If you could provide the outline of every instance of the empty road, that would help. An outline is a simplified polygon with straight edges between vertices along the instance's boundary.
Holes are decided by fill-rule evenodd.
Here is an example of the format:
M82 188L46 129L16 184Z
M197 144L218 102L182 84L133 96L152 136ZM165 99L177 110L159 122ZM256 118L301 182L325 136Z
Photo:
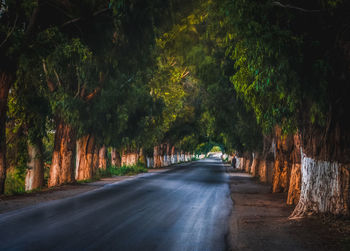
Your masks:
M229 192L228 177L219 160L209 159L191 163L184 167L158 174L147 174L141 177L109 185L99 189L77 196L61 200L50 202L0 215L0 250L143 250L165 250L216 251L225 250L225 237L228 227L228 219L232 204Z

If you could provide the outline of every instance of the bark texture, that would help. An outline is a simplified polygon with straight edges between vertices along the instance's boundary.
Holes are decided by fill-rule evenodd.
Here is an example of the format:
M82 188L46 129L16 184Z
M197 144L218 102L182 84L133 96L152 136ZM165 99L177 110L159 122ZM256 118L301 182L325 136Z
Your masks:
M146 165L146 161L144 152L143 148L140 148L138 152L138 158L137 162L144 163L142 164Z
M170 156L171 160L171 164L175 164L176 162L177 157L176 159L175 147L173 145L171 148Z
M111 153L111 165L115 167L120 167L121 165L121 160L120 153L114 148L112 148Z
M164 167L164 156L165 148L165 144L161 144L159 147L159 152L158 154L160 167Z
M121 165L122 166L129 166L136 165L138 161L139 157L139 155L137 151L133 151L124 149L122 150Z
M260 181L266 183L272 184L273 174L274 162L267 159L261 159L259 162L259 168L258 173Z
M275 130L275 140L276 144L275 151L275 157L274 170L272 191L275 193L282 192L288 192L289 187L289 183L292 165L291 164L292 158L291 160L291 155L293 148L293 136L282 135L281 129L278 126Z
M248 173L250 173L250 169L252 161L251 160L252 154L246 153L244 155L244 171Z
M146 160L146 164L147 168L153 168L154 166L154 159L149 157L147 157Z
M287 201L288 206L289 205L296 205L298 202L300 197L301 185L301 142L301 138L299 133L296 133L293 137L293 148L291 157L292 159L292 163L290 179L289 186Z
M320 160L316 160L307 156L302 152L301 160L302 182L300 200L291 217L298 217L310 214L319 213L328 213L345 215L349 215L349 181L350 177L349 173L350 165L343 165L336 162L332 162Z
M76 143L76 134L72 127L62 121L57 122L55 137L54 145L54 149L50 171L50 175L48 183L48 187L56 186L67 183L72 183L74 180L74 163L73 161L75 153Z
M43 155L41 142L39 142L35 144L28 143L28 157L29 157L27 165L28 169L26 174L25 183L25 191L29 191L43 187L44 183L44 168Z
M107 168L107 149L105 145L103 145L99 150L99 159L98 168L101 170L106 170Z
M155 146L154 148L153 157L154 160L153 165L154 168L160 168L161 166L160 153L160 149L159 149L160 147L159 146Z
M94 171L94 167L95 145L95 137L91 135L88 135L78 139L76 144L77 146L76 169L76 173L75 178L79 181L92 179Z
M255 177L259 177L259 168L260 158L260 154L256 152L254 153L253 154L253 158L250 170L251 174Z
M98 145L96 143L95 146L93 157L93 175L94 177L97 173L98 168L99 170L99 149L100 149Z
M6 137L5 133L6 125L6 115L7 109L8 95L10 87L12 80L12 75L8 73L4 72L1 72L0 75L0 194L4 194L4 190L6 175Z
M264 136L263 149L259 163L258 172L259 178L261 182L272 184L274 168L275 154L275 149L276 149L275 145L275 141L273 135L268 135L270 136Z
M236 168L237 168L241 170L245 169L244 168L244 161L245 161L243 157L236 156Z
M299 202L294 211L291 217L301 217L305 215L317 213L330 213L338 215L350 215L349 209L350 201L349 191L350 175L350 135L346 127L330 120L325 131L313 126L307 127L302 133L302 139L301 144L302 148L301 157L301 193Z

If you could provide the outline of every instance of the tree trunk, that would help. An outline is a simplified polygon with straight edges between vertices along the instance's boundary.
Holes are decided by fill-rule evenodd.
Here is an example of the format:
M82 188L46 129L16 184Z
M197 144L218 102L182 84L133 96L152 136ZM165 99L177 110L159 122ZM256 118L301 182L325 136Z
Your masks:
M171 164L175 164L176 161L175 160L176 157L175 152L175 148L173 145L171 148L171 154L170 152L171 158Z
M159 147L159 154L158 154L160 166L158 167L164 167L164 144L161 144Z
M349 190L350 186L350 145L349 140L350 136L349 129L343 126L343 128L334 122L334 125L330 124L326 131L312 127L304 129L302 137L301 168L301 189L299 202L291 216L293 218L301 217L305 215L321 213L331 213L337 215L350 215L350 194Z
M240 156L236 155L236 168L241 169L239 170L243 170L244 160L244 158Z
M72 127L62 121L58 121L57 123L55 136L54 149L50 171L50 177L48 183L48 187L51 187L67 183L72 183L74 180L74 163L73 161L75 153L76 134Z
M120 167L121 165L121 160L120 153L114 148L112 148L111 153L111 165L115 167Z
M130 166L135 165L137 164L138 158L139 156L137 151L133 151L129 149L124 149L122 150L121 165L124 166Z
M105 145L103 145L99 150L99 161L98 168L101 170L106 170L107 168L107 150Z
M96 143L95 146L93 157L93 178L97 173L97 171L99 167L99 147Z
M273 180L273 186L272 190L274 193L283 192L288 192L289 186L290 177L292 166L292 158L291 158L293 147L293 136L288 136L282 135L281 129L277 127L275 130L275 140L276 144L275 151L275 160Z
M122 159L122 165L125 166L131 166L136 165L139 157L138 153L136 152L131 151L123 150Z
M261 182L272 184L273 174L274 162L268 159L261 159L259 163L259 178Z
M290 205L296 205L298 202L300 197L301 181L301 153L300 136L298 133L294 135L293 139L294 141L292 155L292 165L290 179L288 193L287 204Z
M4 194L4 190L6 175L6 135L5 131L6 127L6 117L7 109L8 95L10 87L12 80L12 75L5 72L1 72L3 73L0 73L0 194Z
M138 163L139 157L139 152L136 150L135 152L131 153L131 162L130 160L131 164L132 165L136 165Z
M154 166L154 158L150 157L146 157L147 164L146 162L147 169L148 168L153 168Z
M250 172L254 177L258 177L259 175L259 170L260 154L256 152L254 153L253 154L253 159L251 167Z
M77 140L77 144L76 173L76 180L80 181L84 180L88 180L92 179L93 175L93 171L95 148L95 140L94 136L90 135L87 135Z
M249 153L244 153L243 158L244 156L244 171L248 173L250 173L252 161L252 155Z
M138 158L137 162L144 163L142 164L146 165L146 160L144 154L143 148L140 148L139 151Z
M167 144L167 148L166 152L167 156L166 159L166 166L172 165L171 164L171 148L170 144Z
M259 163L259 178L261 182L272 184L273 170L274 166L275 154L275 149L276 149L275 145L275 141L272 135L268 136L264 136L264 140L262 157Z
M127 160L127 156L128 158L127 153L128 152L124 149L122 149L121 154L121 166L126 166L128 165Z
M42 149L43 149L41 140L34 144L28 142L28 153L29 159L27 164L28 168L26 175L25 182L25 190L28 191L40 188L44 185L44 167L43 154Z
M159 150L159 148L160 147L156 146L154 148L154 157L153 155L154 159L154 168L159 168L160 166Z
M246 158L245 163L245 172L249 173L250 172L251 160L250 158Z
M350 165L342 165L336 162L317 160L309 157L304 153L302 153L301 162L302 181L301 184L301 193L299 202L291 216L292 217L298 217L310 214L319 213L328 213L348 215L349 213L349 181L350 177L349 173Z

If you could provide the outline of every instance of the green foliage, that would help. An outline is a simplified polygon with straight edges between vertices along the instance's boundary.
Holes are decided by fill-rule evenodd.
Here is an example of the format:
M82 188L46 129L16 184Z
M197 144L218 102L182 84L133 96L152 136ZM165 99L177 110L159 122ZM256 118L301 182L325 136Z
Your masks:
M44 158L48 165L53 147L55 120L62 120L74 127L78 137L92 133L97 139L97 143L121 149L143 149L147 156L152 155L154 146L166 142L181 150L206 154L217 144L223 152L261 151L263 134L269 134L276 125L281 126L284 133L292 133L309 125L326 128L333 120L348 116L348 60L346 52L349 21L348 16L349 3L341 0L300 2L299 9L269 1L223 0L219 1L203 0L162 0L146 1L142 0L84 1L51 1L49 5L38 5L36 1L9 1L1 1L0 14L0 70L17 74L11 89L7 122L8 164L16 170L10 178L18 183L26 165L26 145L29 141L33 143L44 143ZM110 173L122 175L144 170L139 166L110 169ZM30 29L33 20L35 29ZM36 9L40 15L35 17Z
M10 195L24 193L25 191L25 177L27 168L28 152L27 154L28 133L26 133L26 125L25 114L20 105L16 101L15 96L16 98L15 89L10 95L9 100L8 121L6 131L7 161L6 165L10 167L7 172L7 175L5 183L5 194Z
M258 122L267 134L276 124L280 125L286 133L294 132L296 128L311 123L324 127L329 108L335 100L330 87L335 85L344 90L342 82L336 75L343 60L338 48L330 49L337 38L335 34L340 35L343 24L338 23L338 17L344 17L348 15L345 10L349 5L343 1L310 1L306 3L294 4L306 12L267 1L251 2L242 0L232 1L227 0L214 4L217 11L214 16L220 20L219 28L226 33L223 45L227 53L234 62L234 70L230 78L240 99L254 112ZM339 53L337 59L331 57L334 52Z
M230 42L231 57L235 64L236 71L230 79L234 86L237 93L243 100L255 113L258 123L261 124L266 131L272 130L276 124L282 124L283 127L287 126L296 126L293 122L299 100L297 96L299 80L291 67L291 55L294 54L294 58L298 60L297 46L299 45L298 39L291 38L291 34L286 30L282 30L276 25L261 23L260 14L268 8L263 4L255 4L249 6L238 0L234 6L234 14L241 14L231 21L237 30L237 34L233 37L242 37L242 39L234 39L234 41ZM238 8L243 12L235 9ZM252 33L253 29L256 34Z
M0 71L16 72L16 67L19 58L22 52L24 47L28 46L28 37L26 37L28 30L23 27L29 27L31 20L33 11L34 12L38 5L37 1L25 0L20 2L13 0L8 0L6 1L1 1L0 10L0 58L2 59L0 63Z
M3 192L7 195L12 195L25 193L25 177L26 173L24 168L14 168L16 169L9 170L7 173L7 175L5 183L5 192Z
M221 146L213 146L211 150L209 151L212 152L220 152L223 150L219 147Z
M262 141L261 130L257 124L254 114L242 105L242 101L237 98L237 93L228 80L233 72L229 67L233 67L234 62L229 55L225 53L226 45L222 42L226 34L222 32L221 25L216 18L216 14L211 1L204 1L188 18L184 19L180 25L174 27L172 31L164 35L165 39L162 40L163 46L170 55L174 57L176 61L180 62L189 69L191 78L195 79L194 83L200 91L195 94L196 97L195 102L203 104L195 107L196 115L192 117L197 121L189 132L185 132L184 137L185 142L192 138L192 150L195 146L194 137L197 141L196 144L210 140L215 140L224 142L227 151L231 151L235 150L242 151L259 149ZM184 136L176 136L179 139ZM193 131L197 131L194 136Z
M196 155L203 154L205 154L206 156L207 153L212 151L214 147L214 150L221 149L218 151L222 151L224 149L223 145L212 141L209 141L209 142L198 144L195 153L196 151Z
M147 168L142 163L138 163L137 165L128 166L116 167L111 166L108 170L109 173L113 176L129 176L134 175L140 173L144 173L148 172Z
M200 159L196 157L192 157L191 160L192 161L196 161Z

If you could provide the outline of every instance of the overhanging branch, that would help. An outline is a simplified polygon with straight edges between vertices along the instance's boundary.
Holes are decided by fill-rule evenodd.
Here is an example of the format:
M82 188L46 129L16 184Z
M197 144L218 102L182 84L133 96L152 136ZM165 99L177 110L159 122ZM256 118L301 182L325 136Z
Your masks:
M61 27L65 27L66 26L77 22L83 19L82 17L78 17L73 19L72 19L62 24ZM111 9L107 8L104 8L106 9L102 9L93 13L92 16L94 17L106 12Z
M309 13L321 12L323 10L311 10L305 9L300 7L287 4L283 4L277 1L273 1L275 2L272 2L272 5L278 6L284 8L292 9L304 12Z

